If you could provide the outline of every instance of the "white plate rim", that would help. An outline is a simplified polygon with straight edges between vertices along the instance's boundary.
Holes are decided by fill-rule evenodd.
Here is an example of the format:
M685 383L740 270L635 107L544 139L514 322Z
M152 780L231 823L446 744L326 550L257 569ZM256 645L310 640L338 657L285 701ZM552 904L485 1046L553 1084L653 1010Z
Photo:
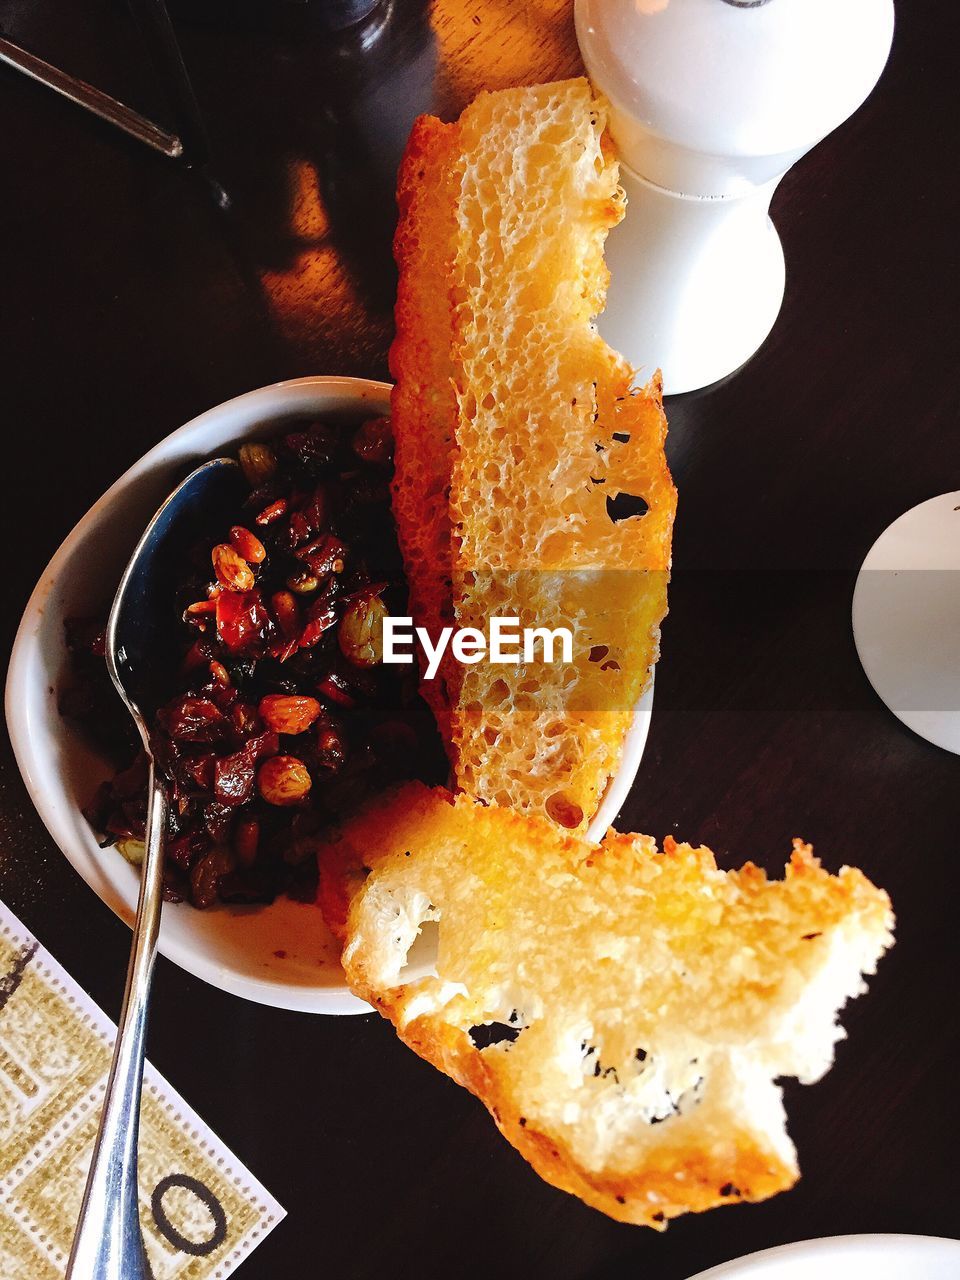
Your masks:
M782 1245L730 1261L690 1277L689 1280L779 1280L781 1273L777 1263L807 1261L814 1263L840 1262L844 1264L859 1261L868 1262L878 1249L887 1254L894 1249L900 1250L903 1263L940 1260L960 1263L960 1242L949 1238L904 1234L884 1234L880 1233L825 1237ZM848 1280L858 1280L858 1276L851 1275Z

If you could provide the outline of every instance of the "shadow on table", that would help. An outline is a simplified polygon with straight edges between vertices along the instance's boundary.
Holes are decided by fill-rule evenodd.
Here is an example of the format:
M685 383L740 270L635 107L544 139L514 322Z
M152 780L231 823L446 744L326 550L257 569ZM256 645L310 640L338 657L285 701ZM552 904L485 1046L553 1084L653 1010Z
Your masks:
M372 332L385 350L396 286L391 244L396 221L395 186L397 168L413 119L432 105L438 52L425 0L385 0L359 25L339 33L279 26L259 5L227 6L215 0L173 9L178 31L212 140L216 173L230 194L229 232L235 250L262 283L269 309L287 335L324 354L337 353L337 328L362 342L364 329ZM288 13L295 7L287 5L270 12Z

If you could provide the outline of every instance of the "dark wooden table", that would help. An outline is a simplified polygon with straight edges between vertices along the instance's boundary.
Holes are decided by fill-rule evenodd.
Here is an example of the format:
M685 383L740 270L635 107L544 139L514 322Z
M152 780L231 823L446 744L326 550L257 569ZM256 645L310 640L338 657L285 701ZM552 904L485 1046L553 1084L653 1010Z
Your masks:
M649 744L622 826L709 843L727 866L751 857L777 869L796 833L811 839L830 868L856 862L893 895L899 942L863 999L850 1008L834 1071L816 1088L785 1088L804 1178L790 1195L676 1222L664 1236L614 1223L540 1182L496 1132L478 1103L405 1050L378 1018L333 1019L278 1012L227 996L160 960L150 1046L153 1061L286 1205L290 1217L244 1265L241 1275L637 1277L674 1280L748 1251L818 1235L878 1231L960 1235L956 1174L958 761L895 722L866 684L852 644L849 606L855 571L876 535L906 507L960 484L957 432L957 21L952 0L901 2L892 60L869 104L790 173L773 204L788 259L787 298L775 332L751 364L723 386L669 403L669 456L680 494L673 591ZM28 81L0 67L0 388L5 647L34 580L61 539L99 493L151 443L204 408L274 378L332 372L384 376L394 282L389 254L393 174L408 127L419 110L453 114L480 88L553 78L579 69L567 0L397 0L362 37L268 30L255 12L228 23L213 5L182 5L175 18L234 214L219 214L198 177L124 139ZM129 934L74 873L40 825L5 746L0 784L0 894L107 1011L117 1011ZM6 0L0 19L9 37L163 120L165 104L125 8L102 1Z

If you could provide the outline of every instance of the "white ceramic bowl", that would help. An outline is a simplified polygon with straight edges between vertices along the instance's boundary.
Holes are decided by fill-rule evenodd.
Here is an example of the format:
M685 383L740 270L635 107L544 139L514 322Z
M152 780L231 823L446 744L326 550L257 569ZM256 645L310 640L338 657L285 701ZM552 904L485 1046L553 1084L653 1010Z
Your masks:
M727 1263L691 1278L691 1280L808 1280L815 1276L817 1280L906 1280L909 1276L922 1280L955 1280L960 1274L960 1242L948 1239L918 1236L877 1234L819 1239L782 1246Z
M273 435L285 420L345 410L388 412L390 385L352 378L311 377L266 386L213 408L166 437L125 473L79 522L52 559L29 600L14 646L6 686L7 722L16 758L32 800L50 833L77 871L112 910L132 925L138 890L138 872L114 849L101 850L80 809L110 770L58 714L57 693L67 662L63 620L108 607L123 568L149 518L185 472L207 458L235 450L244 439ZM187 971L224 990L268 1005L317 1013L344 1014L370 1011L346 989L335 944L315 907L279 899L272 905L247 908L220 906L201 912L184 903L163 907L159 951ZM650 721L653 694L650 690L639 704L618 775L612 780L590 832L601 834L614 819L636 775Z

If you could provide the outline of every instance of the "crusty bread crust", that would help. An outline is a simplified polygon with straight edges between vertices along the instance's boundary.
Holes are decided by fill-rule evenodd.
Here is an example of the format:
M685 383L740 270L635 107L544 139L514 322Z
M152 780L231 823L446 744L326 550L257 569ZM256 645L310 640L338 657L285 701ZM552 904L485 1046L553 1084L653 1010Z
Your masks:
M421 117L412 135L400 176L398 335L391 354L397 446L394 502L417 621L434 633L445 621L485 630L490 616L519 617L523 626L568 627L574 634L573 663L522 662L515 666L444 664L441 684L425 680L424 689L448 737L458 785L476 797L547 815L569 828L582 829L597 809L658 651L660 624L664 615L676 495L663 454L666 431L659 374L642 391L632 388L633 370L598 335L592 319L603 307L608 276L602 257L606 233L624 214L616 160L604 142L605 109L584 79L479 95L454 126ZM615 521L608 506L625 494L647 510Z
M435 641L443 626L453 623L451 522L448 504L457 412L452 355L452 309L446 284L453 273L456 190L459 184L457 146L458 128L423 115L414 124L400 168L397 191L399 219L393 250L400 271L395 312L396 334L390 350L390 370L395 382L391 404L395 447L395 469L392 491L393 509L408 579L411 614ZM447 743L451 695L445 684L448 662L435 680L422 682L422 691L436 718Z
M771 881L754 865L722 873L710 852L667 840L661 853L649 837L610 834L598 847L545 821L410 784L345 823L321 854L321 906L343 946L342 960L350 988L393 1022L404 1042L483 1101L502 1132L545 1179L619 1220L658 1227L683 1212L765 1198L792 1185L799 1174L775 1079L791 1075L810 1083L828 1069L837 1037L836 1010L862 986L892 938L890 900L854 868L828 875L807 846L796 840L784 881ZM433 921L439 935L434 972L404 969L422 925ZM490 1024L509 1026L515 1038L478 1047L471 1033Z

